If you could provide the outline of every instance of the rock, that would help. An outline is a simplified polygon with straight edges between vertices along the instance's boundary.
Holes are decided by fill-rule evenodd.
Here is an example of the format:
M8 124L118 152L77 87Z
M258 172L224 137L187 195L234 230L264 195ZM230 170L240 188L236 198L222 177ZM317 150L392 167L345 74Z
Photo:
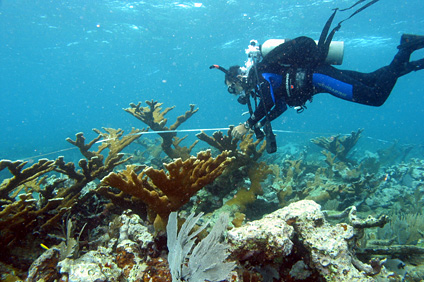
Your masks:
M138 244L130 240L127 239L118 244L116 251L116 262L119 268L121 268L126 279L126 281L135 281L132 278L136 277L141 269L147 268L146 267L143 261L140 257L140 248Z
M293 227L304 247L309 251L311 259L309 266L315 269L328 281L375 281L361 272L352 265L351 251L348 245L348 241L353 238L354 231L352 226L345 224L339 224L332 226L326 221L319 205L312 201L305 200L294 203L285 208L279 210L282 217L288 221L293 223Z
M58 266L62 275L68 275L68 282L105 281L122 281L123 274L122 270L118 267L112 254L103 247L99 247L97 250L91 251L76 259L71 259L67 258L59 263Z
M251 256L257 256L260 254L262 259L269 260L274 260L280 257L289 255L292 251L293 243L291 240L293 236L293 227L290 226L281 218L275 212L265 216L260 220L250 222L239 228L234 228L228 232L228 240L231 246L231 250L232 256L237 256L238 258L247 259Z
M290 276L298 280L304 280L308 278L312 273L309 269L309 267L301 260L300 260L293 265L290 271Z
M129 209L122 214L120 218L121 224L119 237L118 244L127 239L131 240L137 243L141 249L146 249L149 244L153 243L153 235L149 232L147 227L143 225L143 221L141 219L137 214L133 214Z
M236 256L240 260L249 260L260 254L259 258L274 261L290 255L294 246L293 239L296 235L298 244L303 244L298 248L307 249L309 260L304 262L309 270L315 270L328 281L376 281L359 270L352 264L351 252L348 242L353 239L354 233L353 227L344 223L332 226L327 222L319 205L313 201L303 200L292 204L267 215L263 219L251 222L239 228L234 228L228 232L228 239L232 247L232 256ZM292 269L294 273L298 269Z
M33 262L28 272L28 276L26 280L28 282L47 281L53 281L59 277L56 268L59 261L60 253L59 248L52 247L44 252L44 253Z

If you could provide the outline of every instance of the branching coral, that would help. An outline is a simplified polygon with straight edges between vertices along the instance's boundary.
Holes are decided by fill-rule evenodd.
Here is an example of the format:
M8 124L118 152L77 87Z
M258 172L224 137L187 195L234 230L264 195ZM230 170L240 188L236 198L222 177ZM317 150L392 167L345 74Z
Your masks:
M179 210L185 204L202 188L206 185L214 181L230 163L232 158L228 157L229 153L227 150L223 152L215 158L212 157L210 150L204 151L198 153L197 157L191 157L185 161L178 159L171 163L164 165L168 172L161 170L157 170L151 167L146 168L138 175L129 167L125 170L119 173L111 173L102 180L102 184L114 187L145 202L152 211L157 214L156 223L160 224L166 221L170 212Z
M0 188L0 199L1 203L9 203L14 200L10 197L10 193L14 190L19 186L36 179L40 176L49 172L53 170L55 166L53 161L46 159L40 159L38 162L29 167L24 169L24 167L28 162L24 161L20 161L0 160L0 171L6 168L12 173L13 177L5 180L1 183Z
M60 157L54 161L42 159L37 163L26 169L22 169L27 162L12 162L5 160L0 162L0 169L8 168L14 177L4 180L0 187L0 191L4 204L0 213L1 239L4 245L11 245L28 234L47 230L56 224L68 210L72 208L79 200L81 204L80 192L88 183L97 178L112 171L114 167L128 160L122 159L123 155L119 152L139 137L138 130L134 130L128 135L124 137L121 129L116 130L108 128L105 133L95 130L100 135L87 144L82 133L78 133L75 141L68 139L68 141L79 148L81 152L86 158L79 161L80 170L76 170L74 163L65 163L64 158ZM63 185L67 178L55 179L51 184L42 184L48 174L54 171L67 175L72 182ZM103 138L104 140L96 151L90 151L91 147ZM23 184L27 184L24 188L26 194L19 194ZM107 155L102 154L106 148L110 149ZM33 193L38 193L38 197L34 198Z
M187 137L177 138L175 130L190 117L198 111L198 107L196 110L194 105L190 105L190 109L184 115L178 116L176 122L169 127L165 126L168 120L164 117L168 112L175 108L175 106L166 108L162 111L162 104L152 100L150 101L146 101L147 107L141 107L141 101L136 105L131 103L129 108L123 109L150 127L153 131L161 131L158 134L163 138L162 147L163 151L171 158L181 158L184 160L189 159L191 151L198 141L194 142L190 147L181 147L179 143Z
M244 136L240 144L240 150L244 155L249 157L252 160L257 161L262 155L266 147L266 141L262 142L263 139L259 139L255 141L253 141L253 132L250 132L250 133Z
M57 209L60 204L62 199L52 199L47 202L46 205L41 208L37 208L36 201L32 197L31 192L26 194L21 194L18 200L10 204L6 205L0 213L0 230L2 230L0 237L3 244L0 249L2 249L9 245L10 246L17 242L29 232L31 232L37 229L39 222L36 220L50 211Z
M352 135L343 135L345 136L338 135L327 138L328 137L319 137L311 140L311 142L329 151L330 152L341 161L351 163L349 162L353 162L347 158L347 156L351 150L356 144L359 139L363 129L359 129L358 131L350 133Z
M241 187L240 182L247 177L250 178L251 184L250 188L242 187L235 195L234 199L227 201L227 205L236 205L239 210L244 210L247 204L252 203L256 200L257 195L262 193L261 183L271 171L269 167L264 163L259 163L258 160L262 155L265 149L265 143L260 140L253 141L253 133L246 134L240 142L232 136L232 132L233 126L230 127L226 135L219 131L213 133L211 137L202 132L196 136L200 139L220 151L231 149L231 156L234 156L234 160L224 175L218 181L214 183L213 187L209 186L208 191L215 195L219 195L223 197L234 189L234 187Z
M6 160L0 161L0 166L1 170L7 167L14 177L4 180L0 187L0 192L2 200L2 208L0 212L0 237L3 243L3 247L8 244L12 245L12 242L15 242L37 227L37 218L47 212L56 209L61 201L57 199L50 199L44 203L42 207L37 207L37 202L32 195L32 190L29 186L25 187L25 193L21 193L23 185L29 183L37 183L37 178L52 171L55 167L55 162L46 159L42 159L30 167L23 169L27 162L17 161L13 162Z
M248 175L249 170L257 166L258 160L262 155L265 149L265 142L260 145L262 140L253 141L253 133L246 134L240 143L238 143L239 139L234 139L231 133L233 128L231 125L225 137L220 131L214 133L212 138L210 137L203 132L197 135L197 137L220 151L224 150L231 149L230 155L235 157L229 169L232 172L227 174L225 185L228 187L232 187L234 183L230 184L233 174L237 175L239 180ZM236 149L238 145L240 149Z
M161 138L151 139L145 138L139 139L134 143L142 146L132 152L131 155L132 156L131 163L145 164L149 162L156 168L161 168L164 161L162 161L161 154L163 153L161 145Z
M96 129L93 130L100 135L87 144L85 144L85 139L82 133L77 133L75 142L68 138L67 141L80 148L81 153L85 156L90 156L90 159L81 159L78 164L82 171L77 171L73 162L65 163L63 157L59 157L55 162L56 166L55 170L68 176L69 178L74 180L74 184L69 187L58 191L57 197L64 199L60 206L60 211L53 217L46 222L43 227L51 225L57 222L69 208L73 207L79 196L81 189L94 179L101 178L113 170L117 166L127 161L132 157L122 159L124 155L121 151L132 142L140 137L141 130L132 129L131 133L124 136L122 129L103 128L107 133L103 133ZM97 151L89 151L92 146L100 139L104 140L99 146ZM109 151L105 159L102 153L107 148Z
M261 182L265 180L268 175L272 173L270 167L263 162L259 163L256 163L249 168L248 173L249 178L251 182L250 189L242 188L236 193L233 199L226 202L226 205L237 205L241 212L245 210L247 205L253 203L256 199L257 195L261 195L263 193L261 185Z
M202 131L202 132L196 135L199 139L203 141L222 152L226 150L230 151L234 153L238 150L237 149L238 140L232 137L232 130L235 126L230 126L226 136L223 135L221 131L217 131L212 134L212 137L208 136L207 134Z
M92 171L96 167L106 171L114 167L127 161L129 158L122 160L123 155L120 153L123 149L141 136L140 132L144 132L147 130L132 129L128 135L123 136L124 131L122 129L104 128L105 133L104 133L97 129L92 129L99 135L87 144L85 144L85 139L82 133L77 133L75 141L69 138L65 139L70 143L79 148L81 153L90 163L80 163L80 166L83 170L83 174L87 177L97 177L101 172L94 173L94 175L87 175L87 171ZM100 144L97 151L89 151L93 145L100 142ZM104 156L102 153L106 148L110 150L106 158L103 163ZM68 169L62 168L65 171L69 171ZM102 142L98 141L102 139Z
M264 141L261 145L262 139L254 141L253 138L253 133L251 132L243 137L240 143L238 143L239 139L233 138L232 133L233 126L230 126L226 136L223 135L221 131L213 132L212 138L203 132L196 135L199 139L207 143L220 151L229 150L233 153L231 154L236 157L236 162L241 166L251 162L256 162L262 155L266 147L266 143Z

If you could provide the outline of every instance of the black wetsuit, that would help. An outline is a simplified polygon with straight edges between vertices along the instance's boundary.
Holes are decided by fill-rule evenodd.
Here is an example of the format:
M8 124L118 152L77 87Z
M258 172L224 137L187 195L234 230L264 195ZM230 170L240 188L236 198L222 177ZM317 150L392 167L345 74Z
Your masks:
M414 70L422 69L424 64L420 65L408 62L412 51L400 49L391 64L370 73L364 73L346 70L340 70L328 64L324 63L319 54L317 46L313 39L306 37L300 37L281 44L271 51L263 60L250 70L248 77L249 93L263 98L251 115L247 122L250 128L258 128L264 125L266 116L264 102L270 122L286 111L287 106L303 108L306 102L312 99L312 96L318 93L328 93L339 98L366 105L375 106L382 106L390 94L398 78Z

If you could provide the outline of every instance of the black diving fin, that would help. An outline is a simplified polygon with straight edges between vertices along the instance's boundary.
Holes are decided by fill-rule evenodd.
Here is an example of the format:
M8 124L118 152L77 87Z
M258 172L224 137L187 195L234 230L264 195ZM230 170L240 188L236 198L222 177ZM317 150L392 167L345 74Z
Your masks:
M403 34L401 37L401 41L397 48L400 49L405 49L413 51L424 48L424 36L420 35L407 34Z
M270 122L266 122L263 128L264 128L265 135L266 139L266 150L269 154L274 153L277 151L277 146L275 134L273 133L272 128Z

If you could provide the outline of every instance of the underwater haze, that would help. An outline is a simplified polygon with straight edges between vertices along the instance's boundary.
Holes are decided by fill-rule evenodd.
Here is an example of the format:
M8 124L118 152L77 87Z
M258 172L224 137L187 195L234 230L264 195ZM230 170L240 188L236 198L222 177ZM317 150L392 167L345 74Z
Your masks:
M171 121L189 109L191 103L199 108L198 112L178 129L202 129L227 127L246 120L241 114L246 111L226 89L221 72L208 69L213 63L227 67L236 64L243 65L246 58L245 50L251 39L256 39L261 43L270 38L292 38L303 35L318 39L322 29L333 8L345 8L355 4L355 0L294 1L290 0L211 0L194 2L158 0L135 1L89 0L2 0L0 8L0 121L0 159L29 159L73 147L64 140L68 137L74 139L77 132L83 132L90 141L95 135L91 129L106 127L121 128L128 132L134 127L142 129L146 126L121 109L133 103L155 100L167 107L176 106L168 115ZM403 144L423 145L424 133L422 122L424 118L424 70L400 78L387 102L378 108L347 102L325 94L317 95L301 115L290 109L273 123L274 130L288 130L292 133L278 133L277 140L279 145L294 137L305 140L325 134L349 133L363 127L363 136L379 142L392 142L396 140ZM396 53L401 33L424 34L424 0L381 0L344 23L333 39L345 42L344 63L337 68L369 72L388 64ZM347 17L353 10L337 13L334 24ZM413 54L413 59L424 58L424 53L422 49Z

